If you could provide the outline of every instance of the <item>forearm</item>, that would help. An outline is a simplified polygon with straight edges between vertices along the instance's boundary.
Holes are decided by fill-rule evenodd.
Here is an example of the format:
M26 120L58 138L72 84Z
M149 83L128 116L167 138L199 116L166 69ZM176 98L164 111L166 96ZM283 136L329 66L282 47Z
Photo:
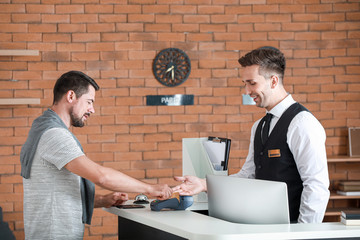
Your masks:
M103 202L103 196L101 195L97 195L95 194L94 204L94 208L99 208L103 206L104 205Z
M323 187L319 186L314 188L304 187L304 189L301 198L301 202L299 211L300 211L298 222L303 223L321 223L324 217L329 198L329 191L324 185Z
M100 169L100 176L99 180L96 184L106 189L114 191L123 192L130 192L149 193L151 190L151 185L131 177L123 173L110 168L102 167Z
M110 168L104 167L92 161L85 156L82 156L75 159L68 163L65 167L70 171L78 175L91 181L95 184L109 190L117 192L132 192L147 193L153 189L151 185L131 177L119 171Z
M147 194L160 199L165 199L171 196L172 190L165 184L148 184L127 175L119 171L110 168L104 167L92 161L84 155L74 159L64 166L66 169L75 174L89 180L95 184L109 190L116 192L121 192L142 193Z

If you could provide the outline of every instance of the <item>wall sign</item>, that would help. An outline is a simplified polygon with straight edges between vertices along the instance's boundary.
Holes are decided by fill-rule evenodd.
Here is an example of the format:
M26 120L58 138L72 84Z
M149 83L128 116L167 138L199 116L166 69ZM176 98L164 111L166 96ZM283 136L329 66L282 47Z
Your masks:
M160 105L169 106L173 106L190 105L194 105L194 95L187 95L177 94L175 95L147 95L146 98L146 105L151 106L162 106Z

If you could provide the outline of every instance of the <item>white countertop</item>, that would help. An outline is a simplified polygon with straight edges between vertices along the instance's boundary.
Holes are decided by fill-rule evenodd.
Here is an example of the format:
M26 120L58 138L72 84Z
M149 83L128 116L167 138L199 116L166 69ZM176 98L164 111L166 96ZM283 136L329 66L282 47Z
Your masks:
M134 209L119 209L115 207L107 208L102 208L106 211L130 220L180 236L184 238L198 240L210 240L255 239L267 240L294 239L341 238L360 237L360 226L347 226L341 223L300 224L278 224L266 225L238 224L229 222L194 212L190 210L202 210L207 209L206 204L195 203L193 206L184 211L164 211L156 212L150 210L149 204L145 204L146 208Z

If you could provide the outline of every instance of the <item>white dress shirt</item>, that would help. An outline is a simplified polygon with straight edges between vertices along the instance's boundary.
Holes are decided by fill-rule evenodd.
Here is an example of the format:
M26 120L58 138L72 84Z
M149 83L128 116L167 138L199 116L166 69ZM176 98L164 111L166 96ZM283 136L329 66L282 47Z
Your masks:
M301 196L300 213L298 220L301 223L318 223L322 222L328 202L330 193L328 189L329 187L329 181L327 161L325 144L326 136L324 129L318 120L308 111L302 111L294 117L289 126L287 134L287 143L294 158L301 178L303 182L303 191ZM241 170L237 173L230 176L246 178L255 178L254 149L254 138L256 129L261 119L258 119L252 127L250 141L249 152L245 162ZM273 116L270 126L270 133L283 113L295 102L290 94L286 98L274 107L270 112Z

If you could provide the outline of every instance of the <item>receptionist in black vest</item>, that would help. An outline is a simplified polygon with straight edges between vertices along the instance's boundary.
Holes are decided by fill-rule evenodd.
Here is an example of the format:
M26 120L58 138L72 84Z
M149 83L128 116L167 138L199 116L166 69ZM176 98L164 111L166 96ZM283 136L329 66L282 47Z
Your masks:
M294 100L292 96L285 89L283 84L286 62L283 53L274 47L262 47L249 52L238 60L242 68L242 79L246 93L252 97L257 107L265 108L266 116L256 121L252 127L251 132L249 151L246 161L240 171L230 176L237 177L279 181L286 182L288 189L290 218L291 222L308 223L320 223L323 219L329 198L329 180L325 145L326 135L324 129L318 120L303 106ZM205 179L201 179L194 176L174 177L182 183L172 189L183 195L193 195L207 190Z

